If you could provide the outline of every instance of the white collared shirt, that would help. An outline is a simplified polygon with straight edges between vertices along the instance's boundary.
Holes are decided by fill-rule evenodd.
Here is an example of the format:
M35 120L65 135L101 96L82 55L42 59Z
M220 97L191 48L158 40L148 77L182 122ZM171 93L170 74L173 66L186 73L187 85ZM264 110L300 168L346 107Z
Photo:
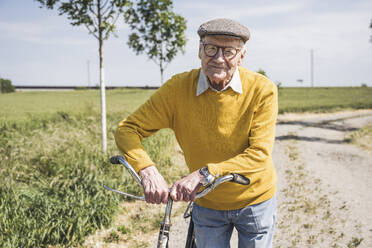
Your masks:
M242 94L243 93L242 88L242 84L240 78L239 72L237 67L235 72L234 73L230 82L221 90L219 91L223 91L227 89L230 87L236 92L240 94ZM205 92L208 88L211 88L213 90L219 92L210 85L209 81L206 76L203 72L201 68L197 87L196 96L198 96Z

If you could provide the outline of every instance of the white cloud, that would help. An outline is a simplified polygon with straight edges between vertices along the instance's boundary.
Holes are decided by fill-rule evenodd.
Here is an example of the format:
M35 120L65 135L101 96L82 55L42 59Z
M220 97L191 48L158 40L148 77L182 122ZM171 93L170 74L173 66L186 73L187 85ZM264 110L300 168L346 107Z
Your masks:
M90 34L88 30L84 25L80 26L73 26L68 23L68 21L60 23L55 21L49 23L44 21L40 22L8 22L0 21L0 31L2 35L1 39L5 39L22 41L40 45L62 45L67 46L84 45L88 45L91 39L97 39ZM117 33L126 33L129 29L126 25L119 21L117 21Z
M177 5L177 1L175 4L177 8L174 12L185 13L189 14L188 22L188 26L195 30L202 23L215 18L229 18L237 20L249 26L246 22L254 18L267 17L277 14L283 15L289 13L294 13L302 8L303 4L299 1L291 1L286 3L280 2L273 4L263 5L265 4L251 4L251 1L232 1L228 3L224 2L198 1L188 1L186 2L182 2Z
M232 16L236 19L251 17L259 17L271 15L276 14L284 14L297 11L303 7L302 3L298 1L294 1L286 3L280 3L265 5L252 5L249 1L239 2L239 4L234 4L234 1L227 4L226 2L215 3L208 2L198 1L200 2L187 1L186 3L180 4L180 8L184 8L194 10L194 15L201 13L204 13L204 17L207 16L212 16L216 17L221 16Z
M30 35L39 35L47 33L53 30L53 27L45 25L37 24L26 22L8 22L0 21L0 32L1 32L8 36L17 37L25 36Z
M14 40L28 42L40 45L87 45L87 39L82 31L77 29L73 30L67 30L72 32L66 32L66 28L60 28L62 27L57 25L51 24L46 24L23 22L0 22L0 32L4 34L2 35L2 39ZM82 34L83 37L72 37L77 35L75 34ZM85 35L87 32L85 29Z

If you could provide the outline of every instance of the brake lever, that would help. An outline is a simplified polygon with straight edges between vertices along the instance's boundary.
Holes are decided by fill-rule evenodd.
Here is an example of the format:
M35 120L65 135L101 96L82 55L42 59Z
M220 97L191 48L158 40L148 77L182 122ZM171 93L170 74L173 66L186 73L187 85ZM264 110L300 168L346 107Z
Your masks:
M124 158L124 157L117 155L119 156L114 156L110 158L110 162L113 164L121 164L128 170L131 175L142 189L142 184L141 179L140 177L132 167ZM133 199L141 200L145 201L145 196L138 196L134 195L124 192L111 188L105 185L103 185L105 189L109 190L116 193L124 195L128 197L135 198Z
M127 193L114 189L111 188L105 185L103 185L104 188L113 192L121 194L126 196L129 197L139 200L145 201L145 196L138 196Z

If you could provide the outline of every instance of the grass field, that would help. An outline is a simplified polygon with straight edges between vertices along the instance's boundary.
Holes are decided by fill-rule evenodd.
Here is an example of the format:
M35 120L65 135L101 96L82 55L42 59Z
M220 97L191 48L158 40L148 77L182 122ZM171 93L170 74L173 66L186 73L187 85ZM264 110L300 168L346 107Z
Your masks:
M292 112L327 112L345 109L363 109L372 108L372 87L344 87L322 88L313 87L315 88L283 88L279 89L279 113Z
M102 226L109 226L116 212L120 198L107 192L102 187L103 182L125 191L138 192L127 174L123 173L123 168L108 164L108 156L118 154L113 138L113 134L119 121L132 112L152 94L154 90L107 90L108 155L103 155L101 151L100 134L99 91L79 90L80 91L38 92L20 92L0 95L0 182L0 247L46 247L50 245L72 245L81 244L86 236ZM279 95L279 112L330 111L346 109L372 108L372 88L281 88ZM145 148L169 181L179 178L185 171L172 164L172 157L175 153L174 148L174 136L170 130L164 130L144 141Z
M0 95L0 121L4 121L8 122L14 120L19 121L37 117L48 118L52 115L58 112L65 112L69 114L98 114L100 111L100 94L98 90L77 90L73 91L26 91ZM107 111L110 114L119 114L124 115L134 111L142 103L155 91L153 90L144 90L131 89L127 90L110 90L106 91Z
M48 117L58 112L65 112L70 114L89 113L94 113L98 114L100 110L98 90L77 90L75 91L26 91L0 95L0 122L8 122L14 120L18 121L38 117ZM319 112L334 111L342 109L359 109L372 108L372 87L348 87L318 88L314 88L280 88L279 93L279 112L306 112L304 111ZM129 89L131 90L110 90L106 91L107 105L108 114L112 113L124 115L132 112L146 99L155 91L151 90Z

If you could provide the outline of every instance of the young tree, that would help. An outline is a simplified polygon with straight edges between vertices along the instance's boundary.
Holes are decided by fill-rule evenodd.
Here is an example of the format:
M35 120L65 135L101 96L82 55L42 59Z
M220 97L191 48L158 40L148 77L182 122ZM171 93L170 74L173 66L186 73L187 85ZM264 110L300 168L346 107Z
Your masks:
M76 26L84 25L93 36L98 40L99 52L100 82L101 104L101 114L102 136L102 148L105 153L107 149L106 118L106 110L105 87L104 75L103 44L104 40L107 40L111 34L115 34L115 24L119 16L125 12L126 8L131 6L133 4L128 0L37 0L41 5L41 7L45 7L48 9L52 9L58 5L58 9L59 15L67 15L67 17L70 21L71 25Z
M135 6L128 9L126 16L126 21L133 32L129 36L128 45L135 51L137 55L144 52L158 65L159 65L161 77L161 85L163 82L163 75L164 71L169 64L175 57L180 50L184 54L184 47L186 43L186 38L184 32L186 29L186 21L182 16L175 14L172 10L172 0L159 0L155 1L149 0L140 0Z

